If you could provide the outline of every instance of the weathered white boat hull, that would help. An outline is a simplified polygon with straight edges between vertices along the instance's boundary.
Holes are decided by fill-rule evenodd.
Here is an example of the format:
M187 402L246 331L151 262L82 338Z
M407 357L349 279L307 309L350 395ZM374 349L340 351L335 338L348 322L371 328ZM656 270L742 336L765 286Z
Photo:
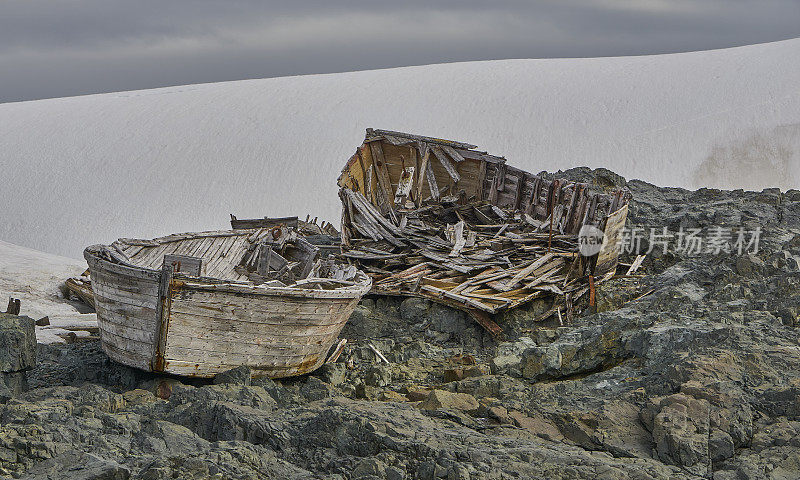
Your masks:
M209 377L241 365L250 366L254 376L285 377L309 373L322 365L330 348L362 296L369 291L371 284L367 276L359 272L360 280L355 285L329 290L288 287L271 287L174 274L163 280L161 271L112 262L93 253L90 246L85 253L91 275L101 340L105 352L114 361L143 370L195 377Z

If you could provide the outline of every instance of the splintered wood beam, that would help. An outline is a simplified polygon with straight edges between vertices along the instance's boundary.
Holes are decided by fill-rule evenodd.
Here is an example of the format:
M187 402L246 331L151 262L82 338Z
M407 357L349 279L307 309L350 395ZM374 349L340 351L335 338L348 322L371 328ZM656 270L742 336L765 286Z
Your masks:
M494 173L490 187L488 197L487 199L491 205L495 205L497 201L498 191L498 187L497 187L499 180L500 168L498 165L495 169Z
M422 142L434 142L438 144L448 145L467 150L475 149L478 146L462 142L418 135L410 134L401 132L376 129L367 129L367 137L377 135L399 137Z
M375 172L378 180L379 188L385 201L384 207L388 210L390 208L391 196L391 183L383 152L381 143L378 141L369 143Z
M434 147L433 151L435 156L439 161L443 168L445 169L452 179L454 183L459 183L460 177L455 167L445 155L443 151L438 147Z
M546 254L535 261L512 277L501 290L504 291L510 291L521 281L531 274L532 272L548 262L553 258L553 254Z
M360 192L366 195L367 189L367 184L369 181L367 177L367 169L365 163L359 150L356 151L356 156L358 160L358 164L361 170L362 176L362 185L360 185Z
M484 185L486 174L487 166L487 162L484 160L479 160L479 166L477 182L477 186L476 197L479 201L484 199Z
M417 204L418 208L422 206L422 196L423 186L426 181L427 174L430 160L430 149L426 147L423 150L422 159L420 165L419 173L416 180L416 193L415 197Z
M414 168L415 175L412 181L412 185L411 190L409 194L412 200L416 202L417 208L419 205L417 201L417 184L419 183L418 178L421 173L420 165L421 159L418 153L416 148L411 144L408 148L409 148L410 155L409 159L411 164Z
M414 165L405 168L401 174L400 180L395 194L394 203L403 207L403 203L410 193L413 185L415 169Z
M494 307L465 296L451 293L450 291L430 285L422 285L421 290L431 293L434 298L445 298L461 304L468 307L486 311L489 313L495 313L497 309Z
M497 180L496 185L496 191L503 191L505 188L506 166L505 164L500 164L497 168L497 172L496 176Z
M377 203L377 202L374 190L372 187L373 171L373 166L374 165L370 164L365 174L365 197L369 199L373 204Z
M515 210L519 210L522 198L522 194L527 178L526 174L523 173L517 176L517 184L515 193L513 209Z
M426 171L425 177L427 181L431 195L431 197L434 201L438 201L440 197L440 192L434 172L430 161L428 161Z
M626 204L608 217L605 223L604 236L600 251L597 255L593 272L595 276L604 280L613 276L616 270L619 255L618 246L621 239L628 212L628 206Z
M459 163L464 161L465 159L457 150L452 147L448 146L442 146L442 148L455 162Z

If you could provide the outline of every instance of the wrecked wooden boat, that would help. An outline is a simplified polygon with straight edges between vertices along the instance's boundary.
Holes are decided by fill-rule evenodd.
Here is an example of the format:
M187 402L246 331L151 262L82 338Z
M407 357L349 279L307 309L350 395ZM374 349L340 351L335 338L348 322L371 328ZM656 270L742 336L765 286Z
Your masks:
M353 266L343 265L329 258L320 259L319 250L283 223L268 228L177 234L149 240L121 239L108 246L96 245L86 248L84 255L88 263L103 348L110 358L120 363L144 370L196 377L209 377L241 365L249 366L254 376L287 377L311 372L323 364L331 347L360 299L371 287L371 279Z
M391 131L368 129L363 143L345 165L338 180L343 207L341 231L343 256L373 277L373 293L422 296L466 311L495 334L500 328L487 316L516 307L547 294L563 296L564 311L570 315L573 301L588 291L594 294L594 284L614 275L618 261L618 246L627 215L630 193L624 189L603 189L596 186L527 172L506 164L506 159L477 150L477 146L461 142ZM586 257L579 253L579 232L587 226L595 227L603 241L595 253Z

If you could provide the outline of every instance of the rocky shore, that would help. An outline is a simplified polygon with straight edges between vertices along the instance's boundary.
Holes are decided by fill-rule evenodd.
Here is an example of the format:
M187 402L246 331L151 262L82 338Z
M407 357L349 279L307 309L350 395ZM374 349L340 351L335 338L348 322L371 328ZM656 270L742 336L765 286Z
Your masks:
M279 381L252 378L245 367L206 381L154 376L110 362L97 341L38 346L35 367L27 320L0 318L0 477L44 479L289 478L366 479L702 479L800 479L800 206L800 191L753 192L664 188L622 178L606 170L575 169L559 174L604 186L627 186L633 193L627 225L642 228L641 254L650 247L650 231L677 233L699 228L706 233L720 227L760 232L758 252L685 251L654 246L637 275L612 279L598 287L596 308L589 308L584 297L572 318L551 313L551 300L543 300L495 318L506 334L498 341L460 312L420 299L364 298L341 334L349 343L339 360L307 376Z

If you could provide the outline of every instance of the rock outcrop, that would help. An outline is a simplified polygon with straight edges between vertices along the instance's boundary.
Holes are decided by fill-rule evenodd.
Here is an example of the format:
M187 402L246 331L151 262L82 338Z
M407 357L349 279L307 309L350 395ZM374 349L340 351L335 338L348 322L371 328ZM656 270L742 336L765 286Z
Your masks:
M758 253L690 253L653 248L636 277L613 279L600 285L594 310L581 297L571 318L545 315L555 307L547 298L495 318L505 331L505 340L499 343L462 313L421 299L365 298L341 333L349 342L339 361L300 378L275 380L251 377L247 369L234 369L210 381L157 377L109 362L96 341L59 346L39 346L37 367L27 371L31 390L0 398L0 475L77 478L159 478L496 479L800 479L800 192L754 192L661 188L601 170L575 169L562 175L603 186L627 186L633 193L628 226L643 229L713 228L718 225L762 230ZM14 368L29 369L33 357L24 353ZM384 364L373 350L377 348L389 362ZM647 251L650 239L645 236L640 243Z
M27 389L27 371L35 367L36 359L36 348L35 325L34 320L29 317L0 313L0 399L7 399L14 395L20 394Z

